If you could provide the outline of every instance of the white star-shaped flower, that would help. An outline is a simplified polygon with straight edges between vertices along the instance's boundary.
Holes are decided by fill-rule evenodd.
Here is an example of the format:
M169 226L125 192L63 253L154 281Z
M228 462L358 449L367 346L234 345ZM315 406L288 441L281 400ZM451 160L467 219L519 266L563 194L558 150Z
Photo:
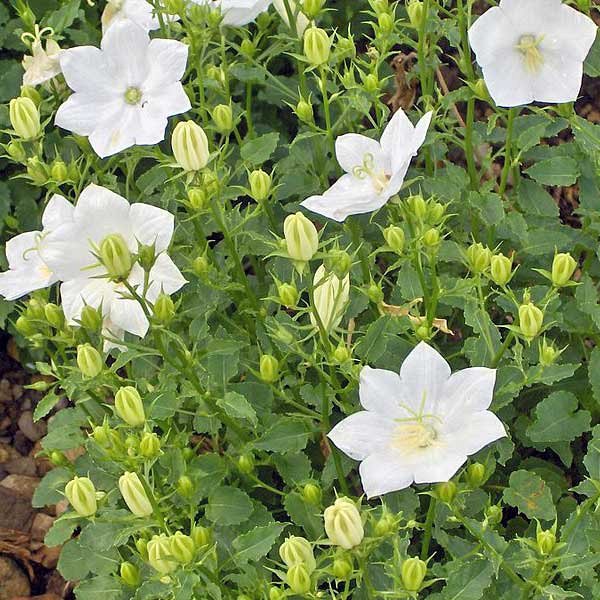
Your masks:
M6 243L6 253L9 264L9 270L0 274L0 295L9 300L15 300L33 291L47 287L58 281L58 277L52 271L41 257L40 251L44 246L49 233L63 224L72 220L73 206L62 196L54 195L50 200L43 214L42 219L43 230L24 233L14 237Z
M222 24L233 26L243 26L254 21L258 15L268 9L272 0L190 0L196 4L205 5L220 9L223 16Z
M403 363L399 375L390 371L364 367L360 377L360 401L365 410L355 413L341 421L328 435L333 443L351 458L361 461L360 474L364 490L369 498L406 488L413 483L432 483L448 481L470 456L490 443L506 435L505 428L499 419L488 409L492 401L496 370L480 367L468 368L452 374L450 367L440 353L422 341L408 356Z
M58 110L55 121L58 126L83 136L89 136L90 143L100 158L112 155L134 145L154 145L163 140L169 117L188 111L191 105L180 81L185 72L188 50L186 45L178 41L162 39L150 39L147 32L129 20L113 24L103 37L100 48L86 46L69 49L61 53L60 62L66 82L74 92Z
M51 232L46 238L41 253L43 260L62 283L61 288L62 306L68 322L76 326L84 306L89 305L102 311L105 330L111 330L116 338L124 331L140 336L145 336L149 325L148 320L140 303L131 297L131 289L152 305L161 293L173 294L187 282L166 252L172 238L174 227L173 215L162 209L142 203L130 204L126 199L105 188L92 184L83 191L74 209L72 221L64 224ZM135 261L124 280L111 279L106 268L98 259L98 250L109 236L118 236L132 255L136 254L141 246L154 246L156 258L146 281L144 268Z
M426 113L414 127L402 109L399 109L386 127L379 142L363 135L351 133L338 137L335 144L337 161L346 173L328 190L322 195L312 196L301 203L306 209L342 223L348 216L372 212L384 206L389 199L400 191L412 159L417 153L424 141L432 118L432 112Z
M469 41L483 72L484 78L490 94L498 106L511 107L528 104L535 101L545 103L561 103L575 101L580 91L583 72L583 64L595 39L597 27L590 18L558 0L501 0L499 6L491 8L475 21L469 31Z
M28 86L35 86L40 85L50 80L61 73L61 68L59 60L61 49L56 41L52 39L48 39L44 48L41 38L38 37L33 40L31 47L31 55L25 55L22 60L22 65L25 71L23 77L23 85Z

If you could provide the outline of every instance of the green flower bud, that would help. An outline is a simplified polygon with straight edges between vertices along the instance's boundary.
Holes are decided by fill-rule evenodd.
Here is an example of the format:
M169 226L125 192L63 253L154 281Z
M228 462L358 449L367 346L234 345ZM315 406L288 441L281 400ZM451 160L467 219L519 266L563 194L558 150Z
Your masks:
M51 178L55 181L59 183L65 182L68 178L68 169L66 164L61 160L57 159L52 165L50 170Z
M286 582L294 594L305 595L311 590L312 586L311 578L307 568L304 564L296 564L288 569L286 576Z
M287 216L284 222L284 233L287 251L291 259L298 262L306 262L312 259L318 248L319 242L317 230L312 222L300 212Z
M275 357L271 355L265 354L260 357L260 377L264 382L269 383L273 383L278 380L279 374L279 361Z
M208 139L203 129L193 121L179 122L173 132L171 140L172 149L175 159L179 166L187 172L194 172L202 169L208 164L210 152L209 153Z
M186 475L181 475L178 480L176 487L179 494L184 497L188 498L192 496L194 490L194 486L192 481L190 477Z
M206 73L207 77L222 84L225 80L225 74L222 68L218 67L214 65L211 65L207 68Z
M49 324L56 329L60 329L63 327L65 320L64 313L61 307L53 303L49 303L45 305L44 310L45 317Z
M97 510L96 490L92 481L86 477L75 477L65 485L65 495L74 510L82 517L89 517L95 514Z
M325 509L324 514L324 518L325 530L330 540L334 545L339 546L346 550L349 550L359 545L362 541L364 537L364 529L359 511L354 502L347 497L341 497L336 500L334 504Z
M154 536L147 544L148 563L158 572L164 575L171 573L177 568L177 563L173 560L172 547L172 539L163 534Z
M494 526L498 524L502 521L503 515L502 507L498 505L491 505L484 510L484 515L488 524Z
M233 118L233 114L231 106L223 104L220 104L215 107L212 114L214 124L219 132L223 134L229 134L233 129L234 125Z
M477 462L469 465L466 471L466 479L469 487L473 489L477 488L483 484L485 480L486 472L485 466L482 464Z
M512 277L512 273L513 261L512 257L507 257L501 253L492 256L490 260L490 276L493 282L500 286L504 286L509 282Z
M335 362L339 364L343 364L351 358L351 352L345 344L341 344L336 347L333 353L332 357Z
M238 459L238 468L241 472L245 474L249 474L254 471L255 463L254 458L252 454L242 454Z
M104 362L99 352L90 344L84 344L77 347L77 364L83 376L87 378L91 378L95 377L101 373L104 367Z
M296 306L299 298L299 293L295 285L286 283L283 283L278 286L278 295L280 303L284 306L291 308Z
M553 285L556 287L563 287L569 283L577 267L577 262L569 253L560 253L555 255L552 266L551 276Z
M380 13L378 16L378 25L381 32L386 33L390 33L393 31L395 23L393 18L391 14L387 13Z
M410 0L406 8L410 22L415 28L419 29L423 21L423 4L421 0Z
M154 433L149 432L145 432L142 436L140 441L139 448L141 455L146 458L153 458L159 455L161 446L160 440L158 436Z
M442 221L445 213L446 207L440 203L433 201L428 206L427 216L427 220L431 223L435 225Z
M303 11L310 19L315 19L321 11L326 0L304 0L302 5Z
M351 562L346 558L339 557L334 559L331 571L334 577L339 580L345 580L349 578L353 571L353 566Z
M321 503L322 493L321 488L317 485L313 483L308 483L303 486L302 491L302 496L305 501L310 504L314 505L318 505Z
M436 228L431 228L426 231L423 237L423 242L426 247L430 248L434 248L438 246L440 242L440 238L441 238L439 230Z
M53 465L58 466L66 466L71 462L67 458L65 454L60 451L56 450L50 453L49 458Z
M48 173L47 166L36 156L27 159L27 174L31 180L35 185L44 185L48 180Z
M82 327L91 332L95 332L99 331L102 325L103 320L102 315L99 310L87 304L82 310L81 314L81 318L80 322Z
M335 56L338 61L344 60L347 58L354 59L356 56L356 47L354 39L352 36L345 37L337 34L337 38L335 46Z
M195 525L191 532L191 536L197 548L202 548L211 544L212 540L212 532L210 528L204 527L199 525Z
M192 209L198 211L206 209L208 205L208 197L206 192L203 188L194 187L189 189L187 195L189 203Z
M397 254L401 255L403 251L405 242L405 236L404 232L402 228L398 226L391 225L383 230L383 235L386 243L389 248Z
M161 293L156 300L153 309L153 315L158 322L165 325L171 322L175 315L175 306L173 301L169 295L164 293Z
M343 279L349 272L352 266L352 258L345 250L334 250L331 254L325 261L325 266L327 271L332 271L338 278Z
M281 590L275 586L271 586L269 589L269 600L283 600L285 597L285 593Z
M21 163L25 162L26 158L26 153L21 144L17 141L12 140L6 147L6 151L9 156L16 162Z
M431 337L431 331L429 326L425 324L418 326L415 332L416 336L421 340L429 340Z
M148 557L147 544L148 544L147 540L146 540L142 538L138 538L135 542L136 549L137 549L141 557L144 561L148 561Z
M316 27L310 27L304 33L304 54L309 63L314 66L319 66L328 62L332 43L330 38L324 30Z
M199 256L194 259L192 265L192 269L195 274L199 277L204 277L208 274L209 268L209 262L207 256Z
M179 562L183 564L188 564L193 560L195 553L195 545L193 540L190 536L186 535L179 531L171 537L171 548L172 556Z
M544 317L544 313L532 303L529 302L520 306L518 311L519 315L519 325L522 335L529 341L536 337L540 332L542 328Z
M106 269L108 276L115 281L122 281L127 278L133 265L133 261L131 253L123 236L119 234L110 234L101 243L99 249L99 257L100 261Z
M35 104L38 108L41 103L42 99L40 94L35 87L25 85L21 87L20 94L21 97L30 98Z
M384 299L384 294L381 285L374 283L376 282L372 282L367 289L367 295L371 302L378 305L382 303Z
M455 483L451 481L439 483L435 486L434 491L435 494L439 500L447 504L451 504L455 498L457 493L457 487Z
M120 568L120 574L121 578L125 584L131 587L136 587L140 584L141 580L139 569L136 566L129 562L122 562Z
M301 121L309 124L314 121L314 115L313 108L311 103L303 99L301 99L296 106L295 112L298 117Z
M251 172L248 177L250 188L251 197L257 202L261 202L265 200L269 197L272 185L272 180L271 175L260 169Z
M139 427L145 425L146 419L143 402L138 391L132 386L120 387L115 396L115 412L123 421L132 427Z
M32 319L37 320L45 320L45 307L46 303L36 298L31 298L27 305L27 316Z
M416 557L405 559L401 566L401 577L404 588L408 591L413 592L419 591L427 573L427 563Z
M537 527L536 538L538 549L542 556L546 556L550 555L553 551L556 545L556 536L555 531L551 530L543 530L538 523Z
M356 87L356 80L354 70L351 66L351 68L345 68L342 74L341 79L342 84L344 88L348 90Z
M427 214L427 203L421 195L416 195L408 198L406 202L410 213L417 221L423 221Z
M374 528L374 532L377 537L383 537L388 535L396 530L396 520L392 514L386 511L385 511L379 520L375 524Z
M145 245L139 244L138 247L137 257L137 261L142 268L146 271L150 271L156 261L156 250L154 244L150 245Z
M552 342L548 342L544 337L540 344L539 353L539 360L541 365L546 367L554 364L562 352L556 348Z
M27 97L20 97L11 100L9 104L9 116L11 124L16 134L21 138L25 140L30 140L36 138L40 133L41 129L39 112L34 101Z
M247 57L252 58L256 53L257 48L252 40L246 38L241 41L240 48L241 54Z
M118 484L121 494L130 511L137 517L145 517L150 516L153 512L152 505L148 497L141 481L136 472L125 472L120 478Z
M23 315L20 315L15 322L15 327L20 334L27 338L32 336L36 333L36 329L32 323L30 319Z
M381 84L377 75L373 73L368 73L363 79L363 87L366 92L372 94L379 93Z
M279 554L283 562L288 568L298 564L303 564L306 568L309 575L313 573L316 568L316 562L311 544L305 538L297 536L290 536L282 543L279 549Z
M471 272L475 274L480 274L486 271L490 266L492 255L492 251L480 243L474 243L468 248L466 253L468 266Z

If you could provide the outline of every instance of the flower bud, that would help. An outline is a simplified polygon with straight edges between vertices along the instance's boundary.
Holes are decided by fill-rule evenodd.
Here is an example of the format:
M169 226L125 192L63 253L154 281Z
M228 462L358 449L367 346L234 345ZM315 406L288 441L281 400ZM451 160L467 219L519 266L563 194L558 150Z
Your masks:
M467 83L471 90L476 98L485 101L489 101L490 98L488 89L484 79L482 77L474 82Z
M91 378L95 377L101 373L104 366L104 362L101 355L94 347L89 344L78 345L77 352L77 364L83 376L87 378Z
M269 589L269 600L284 600L285 596L285 594L280 588L273 586L272 585Z
M349 275L342 279L333 273L328 273L322 264L315 273L313 281L313 302L312 311L310 315L311 322L314 326L319 328L322 326L325 332L329 333L339 325L342 319L349 299L350 285Z
M418 221L423 221L427 214L427 204L424 198L420 195L416 195L408 198L407 203L410 214Z
M309 63L314 66L319 66L328 62L331 49L331 40L327 33L322 29L315 27L311 27L306 30L304 34L304 54Z
M484 511L484 515L486 519L487 523L493 526L498 524L502 521L503 515L502 507L498 505L489 505Z
M251 197L258 202L262 202L268 198L272 187L272 180L271 175L260 169L251 172L248 177L250 188Z
M27 174L31 180L35 185L43 185L47 182L48 178L48 170L46 164L41 161L37 156L33 156L27 160Z
M148 554L147 547L148 543L146 539L142 538L138 538L135 542L136 549L137 549L141 557L144 561L148 561Z
M351 358L351 352L346 345L342 343L338 345L335 349L333 353L332 358L335 362L339 364L343 364Z
M193 172L201 170L207 165L209 158L209 150L207 137L203 129L193 121L179 122L173 132L171 140L172 149L176 162L187 172Z
M50 173L53 180L59 183L65 182L68 178L68 169L66 164L61 160L57 160L52 164Z
M334 504L325 509L324 516L325 530L330 540L333 544L341 547L347 551L359 545L362 541L364 537L364 529L359 511L353 501L346 497L341 497L336 500Z
M410 23L416 28L418 29L421 27L423 20L423 4L421 0L410 0L406 7Z
M349 272L352 266L352 258L345 250L334 250L331 254L325 261L325 266L328 271L332 271L340 279L346 276Z
M374 283L376 282L371 282L367 289L367 295L370 301L377 305L381 304L384 299L384 294L380 284Z
M6 147L6 152L15 162L22 163L26 160L26 153L21 144L17 141L12 140Z
M455 483L451 481L439 483L435 486L434 491L435 494L439 500L447 504L451 504L455 498L457 493L457 487Z
M158 572L164 575L173 572L177 567L177 563L173 560L172 549L172 539L163 534L159 535L155 535L147 544L148 563Z
M138 427L144 425L146 419L143 402L138 391L133 386L126 386L119 389L115 396L115 412L123 421L132 427Z
M543 530L538 523L537 527L536 538L538 549L542 556L547 556L551 554L554 549L556 545L556 536L555 531L551 530Z
M284 222L284 233L288 255L292 260L300 262L306 262L312 259L318 248L319 242L317 230L312 222L300 212L287 216Z
M87 305L82 308L80 323L82 327L91 332L95 332L99 331L102 325L103 320L102 315L99 310L89 305Z
M296 106L295 112L298 117L301 121L309 124L314 121L314 114L312 104L308 101L301 99Z
M392 514L387 511L386 510L383 514L374 525L374 532L377 537L383 537L396 530L396 520Z
M363 81L363 87L366 92L372 94L379 93L381 84L377 74L373 73L369 73L364 76Z
M278 380L279 374L279 361L275 357L271 355L265 354L260 357L260 376L262 380L267 383L273 383Z
M577 267L577 262L569 253L560 253L555 255L552 266L551 276L552 282L555 287L563 287L569 283Z
M199 256L195 258L192 264L192 268L194 273L199 277L205 277L208 273L210 264L207 257L203 255L204 256Z
M27 316L35 320L41 320L45 319L45 302L37 298L31 298L28 303L27 308Z
M36 88L28 85L23 85L20 90L20 96L31 99L38 108L42 100L42 98L40 94Z
M280 303L284 306L291 308L296 306L299 298L299 293L295 285L286 283L283 283L278 286L278 295Z
M212 114L214 124L219 132L223 134L230 133L233 129L234 125L233 120L233 114L231 106L223 104L220 104L215 107Z
M173 557L179 562L183 564L188 564L193 560L195 553L195 545L193 540L190 536L186 535L179 531L171 537L171 552Z
M86 477L75 477L65 485L65 495L74 510L82 517L89 517L95 514L97 510L96 490L92 481Z
M66 456L62 451L55 450L51 452L49 458L53 465L58 466L66 466L70 464L70 462Z
M320 12L323 7L325 0L304 0L302 4L303 11L310 19L314 19Z
M306 483L302 489L302 497L307 503L315 505L319 505L321 501L322 493L321 488L317 485L313 483Z
M438 246L440 242L440 231L436 228L431 228L427 230L423 236L423 242L426 247L430 248L434 248Z
M192 496L194 489L194 485L190 477L186 475L181 475L178 480L176 487L179 494L184 497L188 498Z
M427 220L432 224L437 224L441 222L444 216L446 209L444 205L438 202L432 201L429 204L427 212Z
M557 349L552 342L548 342L544 337L539 348L539 360L541 365L546 367L554 364L562 352L562 351Z
M164 293L161 293L156 300L153 309L153 315L158 322L165 325L171 322L175 315L175 306L173 301L169 295Z
M466 253L468 266L472 273L476 274L480 274L487 270L490 265L492 254L491 250L480 243L474 243L468 248Z
M44 308L44 314L46 319L50 325L56 329L60 329L63 327L65 320L64 313L61 307L53 303L47 303Z
M23 315L20 315L15 322L15 326L18 332L25 337L31 337L36 333L36 329L29 318Z
M427 572L427 563L416 557L405 559L401 566L401 577L405 590L412 592L416 592L420 590Z
M288 568L298 564L303 564L310 575L316 568L316 562L311 544L305 538L297 536L290 536L282 543L279 549L279 554L282 560Z
M311 578L307 568L304 564L296 564L288 569L286 576L286 582L294 594L302 595L306 594L311 590L312 586Z
M485 466L478 462L469 465L466 471L466 479L469 486L473 489L477 488L483 484L485 480L486 472Z
M197 211L204 210L208 205L208 197L206 192L203 188L194 187L189 189L187 195L189 203L192 209Z
M393 31L395 22L391 14L383 12L378 15L378 25L381 32L386 33L390 33Z
M257 48L253 41L245 37L240 44L240 48L241 54L251 59L256 53Z
M520 306L518 311L519 315L519 325L522 335L529 341L536 337L540 333L543 324L544 314L541 310L532 303L529 302Z
M394 252L399 255L401 255L403 251L405 242L405 236L404 232L402 228L398 226L391 225L383 230L383 235L386 243L389 248Z
M345 580L351 575L353 570L353 566L351 562L347 558L343 557L339 557L334 559L332 566L332 573L335 578L339 580Z
M195 525L191 532L191 536L197 548L202 548L211 544L212 540L212 532L209 528L197 525Z
M121 281L127 278L131 270L133 263L132 255L123 236L119 234L110 234L101 243L99 249L99 255L100 261L105 268L109 277L115 281Z
M20 97L11 100L9 104L9 115L11 124L14 130L19 137L25 140L30 140L36 138L40 133L41 129L39 112L34 101L27 97Z
M121 578L125 584L131 587L137 587L141 581L139 569L136 566L129 562L123 562L120 566L120 574Z
M146 517L151 515L153 511L152 505L148 497L141 481L136 472L125 472L120 478L118 484L121 494L130 511L136 516L141 517Z
M507 257L501 253L492 256L490 260L490 277L494 283L500 286L504 286L509 282L512 277L512 273L513 261L512 257Z
M143 457L148 458L153 458L157 456L160 452L161 445L159 437L154 433L149 432L145 432L142 436L139 446L140 453Z
M254 456L251 454L244 454L239 457L237 463L239 471L244 474L249 474L254 471L255 465Z

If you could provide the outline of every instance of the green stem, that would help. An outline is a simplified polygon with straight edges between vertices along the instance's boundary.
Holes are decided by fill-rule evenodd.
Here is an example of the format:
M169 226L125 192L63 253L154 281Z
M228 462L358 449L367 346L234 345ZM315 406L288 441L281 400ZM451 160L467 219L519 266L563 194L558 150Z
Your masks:
M424 534L421 552L421 560L427 561L429 554L429 550L432 537L432 528L436 510L437 499L433 496L430 496L429 505L426 518Z
M516 109L510 109L508 116L507 129L504 164L501 177L501 180L498 193L502 196L505 194L512 163L512 148L514 129L514 122L516 114Z
M503 344L494 357L492 361L491 368L496 368L505 352L514 338L514 334L511 330L506 337Z
M425 63L426 63L426 29L428 20L429 6L429 0L424 0L422 5L423 9L421 22L418 29L418 33L417 56L419 68L419 73L422 97L426 97L430 95L428 81L428 74Z
M252 114L252 83L248 82L246 86L246 98L245 115L247 127L247 137L252 138L254 134Z
M323 101L324 113L325 118L327 135L332 155L335 156L335 145L331 120L331 114L329 96L327 90L327 75L325 67L320 67L320 84Z

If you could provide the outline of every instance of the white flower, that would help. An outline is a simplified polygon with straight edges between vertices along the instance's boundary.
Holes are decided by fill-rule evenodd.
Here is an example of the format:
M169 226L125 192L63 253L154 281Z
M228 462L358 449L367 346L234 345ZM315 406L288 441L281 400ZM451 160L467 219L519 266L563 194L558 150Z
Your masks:
M583 63L595 39L597 27L590 18L557 0L501 0L500 5L489 9L470 27L469 40L483 73L490 94L498 106L510 107L528 104L535 101L546 103L562 103L576 100L581 86L583 71Z
M346 173L324 194L306 199L301 205L312 211L342 223L349 215L368 213L380 208L401 189L412 158L416 155L424 141L432 118L431 111L423 116L414 128L403 110L399 109L386 127L379 142L365 136L351 133L340 136L336 141L336 156L341 167Z
M9 270L0 274L0 295L9 300L15 300L33 291L44 288L59 280L42 258L40 252L44 245L48 234L53 230L72 219L73 207L66 199L58 195L54 195L50 200L43 214L42 219L43 230L24 233L13 238L6 243L6 253L9 264Z
M296 30L298 37L302 37L310 22L308 18L301 10L297 0L288 0L289 6L293 15L295 15L296 26ZM273 5L281 17L284 22L288 27L290 26L289 17L284 0L273 0Z
M342 280L333 272L327 273L324 265L321 265L315 273L313 281L313 305L310 317L311 323L316 327L320 327L315 314L319 317L320 323L325 331L329 333L341 323L349 299L350 285L349 273Z
M220 9L223 16L222 24L233 26L242 26L254 21L259 14L267 10L270 5L272 0L190 0L196 4L205 5Z
M102 15L102 24L104 31L114 24L128 19L141 27L146 31L152 31L160 28L160 22L156 14L155 8L150 3L145 0L108 0L107 4ZM170 15L165 15L165 20L171 21L177 17Z
M164 140L168 117L185 112L192 107L180 81L185 72L188 50L186 45L175 40L150 39L147 32L127 19L112 25L103 37L100 49L86 45L61 52L60 61L66 82L75 92L58 110L55 121L57 125L80 135L89 136L90 143L100 158L112 155L134 145L152 145Z
M105 188L91 184L83 191L74 209L72 221L64 224L51 232L46 238L41 253L44 261L60 280L64 282L61 286L62 308L69 323L76 325L84 306L89 305L102 311L105 331L117 338L122 337L122 330L143 337L150 325L140 303L131 297L131 288L148 302L153 303L161 292L172 294L187 282L166 252L173 234L174 224L173 215L166 211L143 203L130 204L127 200ZM99 262L98 254L103 242L109 237L122 241L124 249L134 256L141 246L154 246L156 258L146 281L144 271L138 262L133 262L126 276L120 279L111 279L105 266Z
M368 498L403 489L414 483L431 483L448 481L470 456L490 443L506 435L503 423L488 409L491 403L496 374L496 370L480 367L468 368L452 374L449 365L437 351L422 341L408 356L403 363L399 375L390 371L364 367L360 377L360 401L365 410L351 415L339 423L328 435L335 445L353 459L361 461L360 472L363 487Z
M25 55L22 60L22 65L25 71L23 78L23 85L28 86L36 86L45 83L61 73L61 68L59 60L61 50L57 42L52 39L48 39L44 48L41 38L38 36L32 41L31 50L31 55Z

